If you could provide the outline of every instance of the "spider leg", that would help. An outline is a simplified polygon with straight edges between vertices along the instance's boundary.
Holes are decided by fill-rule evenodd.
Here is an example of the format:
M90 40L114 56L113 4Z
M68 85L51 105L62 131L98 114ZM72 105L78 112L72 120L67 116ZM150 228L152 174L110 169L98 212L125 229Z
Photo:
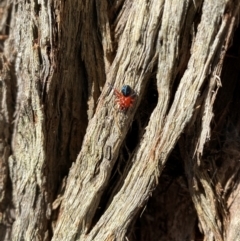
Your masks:
M132 89L131 97L133 98L137 97L137 92Z
M113 85L111 83L107 82L108 86L109 86L107 94L108 96L110 94L111 90L114 90L115 89Z
M116 89L114 87L111 83L107 82L107 84L108 84L110 88L114 90L114 94L118 97L116 98L121 98L122 94Z
M118 90L114 89L114 93L118 99L121 99L122 95Z
M114 88L113 84L112 84L109 82L106 83L110 86L108 87L111 87L111 89L115 89Z

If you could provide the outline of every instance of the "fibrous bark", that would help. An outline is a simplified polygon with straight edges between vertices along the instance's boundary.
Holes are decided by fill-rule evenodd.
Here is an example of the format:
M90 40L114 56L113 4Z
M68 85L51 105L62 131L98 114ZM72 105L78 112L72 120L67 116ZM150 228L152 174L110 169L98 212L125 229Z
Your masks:
M2 68L3 86L0 97L1 102L0 137L3 143L0 153L1 157L0 202L4 203L3 213L10 216L13 220L3 219L4 228L10 230L4 240L38 240L124 240L128 236L134 240L129 231L154 191L165 180L162 172L173 149L181 156L185 176L173 182L173 190L181 186L183 198L176 198L177 203L193 201L196 213L192 209L188 216L191 222L198 221L205 240L236 240L237 231L229 223L236 223L234 217L228 222L228 211L233 213L235 203L230 207L231 195L223 195L224 185L228 187L228 178L223 180L222 176L230 166L222 165L217 174L213 173L216 163L209 164L207 156L211 134L211 122L213 118L214 106L221 83L221 72L226 52L230 45L240 7L240 3L234 0L188 1L157 0L127 1L103 1L45 1L17 2L11 3L11 28L8 39L5 43L4 53L7 60L13 59L13 69ZM120 112L117 108L110 85L119 90L125 84L131 85L136 94L134 106L125 112ZM183 232L177 222L176 213L172 234L159 236L158 240L177 240L177 236L185 240L193 240L196 227L193 223ZM178 211L180 221L187 210L187 206L181 205ZM154 89L155 103L148 103L150 89ZM226 145L221 150L228 156L232 153ZM6 200L10 200L13 205L6 205ZM11 100L14 104L15 114L11 107ZM175 207L170 201L166 207ZM135 140L131 146L127 139ZM17 81L9 84L8 78ZM230 142L227 134L224 143ZM238 141L238 135L235 136L234 144ZM120 175L115 174L117 170L121 171ZM13 129L10 124L14 118ZM231 180L237 175L232 173ZM10 210L14 211L14 215L10 215ZM7 70L14 75L6 74ZM6 188L12 185L12 189ZM169 192L175 193L169 188Z

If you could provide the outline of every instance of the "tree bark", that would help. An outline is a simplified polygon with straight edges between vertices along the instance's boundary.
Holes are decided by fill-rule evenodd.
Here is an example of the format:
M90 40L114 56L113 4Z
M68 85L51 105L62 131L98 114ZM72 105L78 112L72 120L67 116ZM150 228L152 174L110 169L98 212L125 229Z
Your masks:
M69 240L194 240L223 241L238 240L239 223L236 211L238 206L239 138L239 98L236 91L240 87L237 81L239 70L233 66L239 64L239 45L234 40L239 34L234 35L240 10L240 2L233 0L216 0L174 1L170 0L130 1L39 1L2 2L1 34L4 45L1 57L1 79L0 98L1 104L0 127L0 207L1 211L0 234L4 240ZM121 112L116 104L116 96L110 86L120 91L124 84L130 85L136 94L133 107ZM227 51L232 44L235 56ZM157 208L156 215L151 211L151 207ZM236 75L229 80L229 72Z

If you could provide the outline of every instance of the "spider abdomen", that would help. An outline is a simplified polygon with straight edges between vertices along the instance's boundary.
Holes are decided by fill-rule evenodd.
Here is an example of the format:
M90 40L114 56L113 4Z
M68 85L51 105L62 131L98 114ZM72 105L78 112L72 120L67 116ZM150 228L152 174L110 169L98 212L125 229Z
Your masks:
M123 95L121 96L117 96L117 97L116 101L118 105L121 110L127 110L130 106L131 108L134 102L134 98L131 96L127 96L127 97Z

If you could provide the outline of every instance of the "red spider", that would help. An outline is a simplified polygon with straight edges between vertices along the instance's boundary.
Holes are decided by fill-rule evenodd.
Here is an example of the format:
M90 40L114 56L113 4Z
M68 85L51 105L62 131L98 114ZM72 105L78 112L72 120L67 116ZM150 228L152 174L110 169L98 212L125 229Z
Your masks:
M131 107L132 107L135 100L136 94L134 90L128 85L124 85L121 90L121 92L120 92L116 89L109 83L110 87L114 90L114 93L116 97L116 103L117 103L120 110L125 112Z

